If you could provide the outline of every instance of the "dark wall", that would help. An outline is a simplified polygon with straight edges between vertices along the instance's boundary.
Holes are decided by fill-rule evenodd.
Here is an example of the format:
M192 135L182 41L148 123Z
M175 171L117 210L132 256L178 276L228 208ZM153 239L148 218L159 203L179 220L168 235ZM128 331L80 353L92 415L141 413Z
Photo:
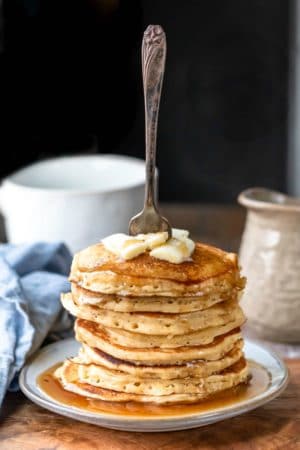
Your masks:
M98 1L94 0L7 0L4 5L5 27L5 50L0 59L0 94L2 109L5 113L4 122L0 130L3 148L9 149L6 170L10 170L19 165L38 158L54 154L80 152L89 146L90 136L95 134L99 136L100 152L114 151L130 128L135 114L135 104L134 100L136 89L136 72L133 68L133 60L136 54L135 46L141 35L141 10L137 0L122 2L115 0Z
M168 54L159 123L158 155L161 197L165 200L202 201L233 201L240 190L251 185L260 185L285 190L288 54L288 2L284 0L216 0L212 1L188 0L78 0L74 3L70 0L8 0L5 5L5 49L0 58L0 99L5 118L0 127L1 147L8 157L6 164L1 167L1 177L19 166L38 158L56 154L81 152L89 147L92 135L97 135L100 152L124 153L144 157L143 105L140 63L140 46L143 30L150 23L159 23L165 28L168 44Z

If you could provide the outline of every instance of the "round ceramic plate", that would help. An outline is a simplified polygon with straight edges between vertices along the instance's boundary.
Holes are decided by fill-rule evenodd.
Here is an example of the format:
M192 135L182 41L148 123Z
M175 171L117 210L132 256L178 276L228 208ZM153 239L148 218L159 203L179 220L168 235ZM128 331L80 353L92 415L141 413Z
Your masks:
M41 406L56 413L82 421L113 429L132 431L154 432L189 429L207 425L213 423L245 413L266 403L278 396L286 386L288 381L288 372L283 362L274 354L258 345L246 340L245 345L245 352L247 359L251 360L263 367L269 374L269 382L263 391L253 396L226 406L221 406L209 411L195 412L169 416L124 416L111 413L94 413L75 407L66 405L50 397L39 388L36 381L38 376L50 367L62 361L66 358L76 355L79 345L74 339L67 339L49 345L40 350L22 370L19 380L21 390L31 400Z

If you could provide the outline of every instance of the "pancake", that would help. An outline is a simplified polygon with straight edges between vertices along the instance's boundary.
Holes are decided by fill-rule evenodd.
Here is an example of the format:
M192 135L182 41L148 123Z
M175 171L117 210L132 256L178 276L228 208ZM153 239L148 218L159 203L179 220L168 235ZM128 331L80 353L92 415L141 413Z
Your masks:
M72 297L71 293L61 295L62 303L65 309L75 316L80 318L98 323L104 326L118 328L125 330L138 332L142 334L170 336L183 334L211 327L215 327L224 325L235 320L241 316L241 310L238 304L235 300L220 303L209 308L207 310L181 314L153 313L127 313L104 310L94 305L87 305L77 306Z
M162 279L184 282L201 282L210 278L236 271L238 271L237 257L236 254L228 253L214 247L200 243L197 243L191 260L180 264L169 263L152 257L146 252L132 259L124 261L106 249L102 243L98 243L85 249L75 255L73 261L71 269L71 274L78 272L76 271L87 272L105 272L109 271L117 274L127 276L129 272L131 276L136 277Z
M107 401L115 401L122 402L126 401L146 402L161 403L165 404L170 403L189 403L201 400L207 398L211 395L223 390L230 388L248 380L248 369L245 359L241 358L237 363L220 373L210 377L197 379L198 383L192 384L187 381L181 380L181 384L184 389L180 389L178 384L173 380L169 382L169 388L159 389L159 382L165 383L160 380L156 386L151 379L147 387L145 382L143 389L139 389L140 385L135 387L144 393L125 392L125 389L132 389L122 385L122 391L117 391L113 389L104 388L85 382L79 382L79 376L78 369L76 364L70 364L66 363L56 371L56 375L66 390L77 393L77 394ZM156 395L151 394L152 388ZM145 395L145 390L150 392ZM118 385L112 381L111 384Z
M91 347L95 347L112 356L123 360L130 361L147 365L158 364L179 364L185 361L189 361L197 359L212 360L218 360L231 350L236 342L241 339L240 329L233 329L228 333L220 337L216 337L210 344L194 346L185 346L173 348L163 348L157 347L151 348L147 347L143 348L132 348L118 344L112 343L108 335L95 324L92 322L81 319L77 319L75 323L75 332L76 338L79 342L84 343Z
M128 275L121 275L108 271L102 271L100 272L79 272L69 278L71 282L76 282L80 287L97 292L108 294L115 294L125 296L191 296L196 296L200 295L204 292L209 292L212 287L220 289L232 289L241 283L241 279L232 273L227 273L223 275L202 281L198 283L179 282L170 280L135 277Z
M80 383L87 383L94 386L125 393L161 396L175 394L192 394L207 393L211 394L219 390L220 383L229 387L231 387L234 381L239 377L240 373L229 368L221 373L210 375L206 377L185 377L169 379L139 377L116 370L110 369L100 365L88 364L81 364L78 361L66 360L61 368L62 376L66 377L69 381L77 381Z
M112 253L105 249L104 245L100 243L86 249L75 255L71 269L70 280L85 289L106 294L114 294L126 296L191 296L200 295L204 292L209 293L209 289L223 289L244 288L244 279L240 275L236 255L228 253L210 246L197 243L191 260L178 264L174 264L151 257L147 252L131 260L122 261Z
M95 292L82 288L74 283L72 283L72 295L77 305L95 305L103 309L119 312L149 312L172 313L183 313L204 310L218 303L233 299L238 299L240 293L237 289L223 290L211 290L210 294L204 294L193 297L162 297L157 296L153 297L132 297L120 296L112 294L104 294Z
M236 342L233 348L222 359L215 361L194 360L180 365L158 365L154 366L138 365L134 362L117 359L95 348L92 348L84 344L79 351L79 360L76 356L73 360L84 364L93 364L103 366L109 369L118 370L137 377L169 379L191 377L205 377L221 371L232 365L240 359L243 355L242 349L243 347L243 341L241 340Z
M107 340L112 344L115 344L125 346L129 348L149 348L158 347L168 349L175 349L180 346L186 346L205 345L211 343L216 336L222 335L242 325L246 321L241 309L235 320L231 321L223 326L211 327L194 332L181 335L170 335L166 336L162 335L147 335L115 328L104 327L91 321L86 321L86 326L94 336Z

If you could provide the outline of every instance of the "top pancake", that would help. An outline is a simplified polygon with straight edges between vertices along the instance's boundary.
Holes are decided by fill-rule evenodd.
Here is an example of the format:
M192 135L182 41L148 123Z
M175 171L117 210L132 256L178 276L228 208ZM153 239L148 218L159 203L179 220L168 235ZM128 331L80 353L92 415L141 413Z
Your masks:
M180 264L175 264L152 257L147 253L142 254L133 259L124 261L106 249L100 242L84 250L75 255L71 270L70 280L85 288L96 292L111 293L117 293L121 295L189 295L200 292L205 287L220 285L225 282L230 286L238 286L243 287L243 281L240 277L237 256L208 245L197 243L191 259Z
M135 277L156 278L165 279L183 282L200 282L229 272L238 270L237 257L234 253L227 253L219 249L201 243L197 243L191 261L187 261L180 264L176 264L160 260L150 256L148 252L129 260L120 260L120 258L107 250L102 243L98 243L83 250L75 255L72 266L71 274L79 270L83 272L97 271L109 271L122 275L129 275Z

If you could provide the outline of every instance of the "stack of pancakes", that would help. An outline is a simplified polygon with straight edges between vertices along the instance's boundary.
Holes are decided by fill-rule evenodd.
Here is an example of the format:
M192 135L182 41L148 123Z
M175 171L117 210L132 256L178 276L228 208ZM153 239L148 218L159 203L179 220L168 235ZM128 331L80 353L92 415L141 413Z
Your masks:
M238 301L246 280L241 278L236 255L200 243L196 244L191 260L176 264L154 258L147 252L127 261L121 260L99 243L75 255L71 270L72 292L61 297L64 307L77 318L75 325L76 338L82 345L78 355L66 362L55 372L65 389L82 395L107 401L118 401L154 402L160 404L197 402L218 392L246 382L248 378L248 366L243 354L243 340L239 329L245 320Z

